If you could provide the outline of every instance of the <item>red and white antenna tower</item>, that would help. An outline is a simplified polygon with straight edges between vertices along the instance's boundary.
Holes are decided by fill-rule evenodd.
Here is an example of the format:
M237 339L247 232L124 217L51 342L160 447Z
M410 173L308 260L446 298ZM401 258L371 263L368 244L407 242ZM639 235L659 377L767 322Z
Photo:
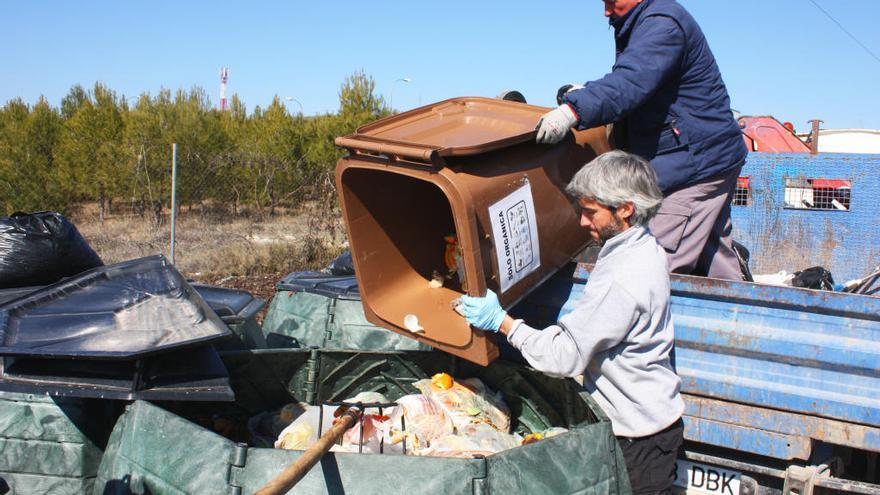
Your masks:
M226 88L229 72L227 67L221 67L220 72L220 107L221 111L225 111L227 107Z

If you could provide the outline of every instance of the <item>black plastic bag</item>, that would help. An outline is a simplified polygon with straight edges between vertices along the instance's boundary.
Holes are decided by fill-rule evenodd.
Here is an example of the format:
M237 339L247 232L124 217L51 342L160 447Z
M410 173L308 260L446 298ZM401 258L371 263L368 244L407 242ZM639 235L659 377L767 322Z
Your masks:
M732 246L738 261L742 275L744 281L751 282L755 282L749 267L750 253L748 249L743 245L735 241L732 241Z
M355 274L355 272L351 252L346 250L330 263L326 270L331 274L338 276L350 276Z
M0 288L24 287L49 284L104 264L70 221L59 213L51 212L25 213L17 212L8 217L0 217Z
M834 289L834 281L831 272L820 266L815 266L794 273L794 277L791 284L795 287L833 291Z

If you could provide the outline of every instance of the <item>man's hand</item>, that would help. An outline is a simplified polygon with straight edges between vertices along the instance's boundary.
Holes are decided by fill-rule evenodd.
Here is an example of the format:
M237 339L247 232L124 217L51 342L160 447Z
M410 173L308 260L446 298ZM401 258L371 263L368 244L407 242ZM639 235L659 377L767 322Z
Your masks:
M572 108L567 104L562 104L558 108L544 114L539 121L536 127L538 131L536 139L536 143L553 144L560 142L574 125L578 122L578 118Z
M464 315L468 322L474 327L493 332L498 332L504 320L507 315L500 305L497 295L492 290L487 290L487 295L483 297L474 297L466 295L461 296L462 307Z

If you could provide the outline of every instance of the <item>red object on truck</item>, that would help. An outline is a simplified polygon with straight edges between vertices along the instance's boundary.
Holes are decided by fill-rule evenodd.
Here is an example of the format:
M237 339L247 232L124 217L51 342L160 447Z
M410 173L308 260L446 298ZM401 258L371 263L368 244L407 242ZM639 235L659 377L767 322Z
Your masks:
M743 116L738 119L739 124L743 131L743 138L750 151L755 152L810 152L811 147L795 135L793 126L783 124L771 116Z

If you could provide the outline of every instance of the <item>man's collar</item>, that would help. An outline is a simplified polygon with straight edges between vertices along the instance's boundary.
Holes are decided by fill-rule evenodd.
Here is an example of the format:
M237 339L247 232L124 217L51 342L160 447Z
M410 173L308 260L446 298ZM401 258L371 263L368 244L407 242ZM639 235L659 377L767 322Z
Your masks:
M647 232L646 228L641 225L635 225L607 240L601 249L596 262L611 255L615 252L627 246L637 242L645 236Z
M615 36L623 36L631 30L640 12L653 2L655 0L644 0L639 4L637 5L625 15L618 18L613 21L609 20L610 25L615 29Z

